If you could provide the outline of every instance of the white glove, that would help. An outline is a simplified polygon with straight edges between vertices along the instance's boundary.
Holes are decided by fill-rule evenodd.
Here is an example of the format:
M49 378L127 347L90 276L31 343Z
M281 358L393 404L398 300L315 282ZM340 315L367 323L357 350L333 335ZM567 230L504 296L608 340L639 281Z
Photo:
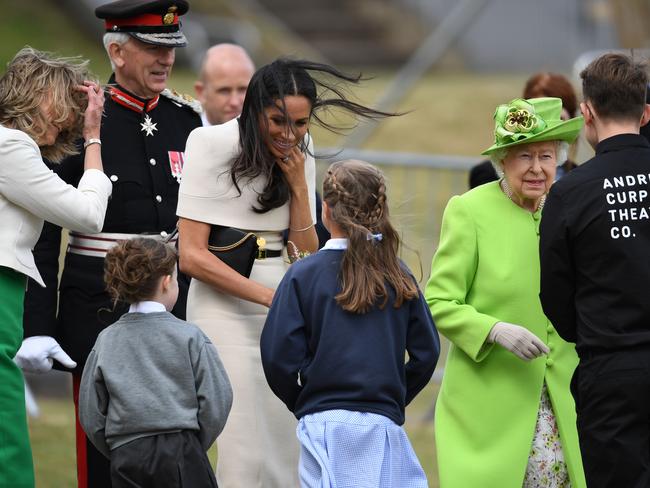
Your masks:
M528 361L536 358L544 354L548 354L549 350L547 346L534 334L522 326L504 322L497 322L490 331L488 336L487 341L491 343L497 343L523 360Z
M53 359L55 359L67 368L72 368L76 367L77 363L71 359L67 353L63 350L55 339L49 336L33 336L23 340L22 344L14 359L16 363L23 371L31 373L44 373L51 370L53 363Z

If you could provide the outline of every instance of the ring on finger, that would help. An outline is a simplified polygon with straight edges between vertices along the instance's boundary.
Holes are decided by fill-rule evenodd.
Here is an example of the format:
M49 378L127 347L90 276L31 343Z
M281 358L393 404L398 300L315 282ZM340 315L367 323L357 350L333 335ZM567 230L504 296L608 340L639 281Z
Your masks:
M282 157L281 159L283 162L287 162L289 160L289 156L284 156L286 157Z

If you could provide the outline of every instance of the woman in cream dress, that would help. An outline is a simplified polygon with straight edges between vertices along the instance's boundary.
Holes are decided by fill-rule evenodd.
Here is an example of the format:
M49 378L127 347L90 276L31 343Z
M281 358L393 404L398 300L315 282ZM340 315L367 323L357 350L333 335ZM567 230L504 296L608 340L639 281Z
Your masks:
M312 140L307 130L318 109L336 106L361 117L379 117L387 115L346 100L326 82L312 77L314 73L341 81L357 82L358 78L345 75L326 65L304 61L279 59L257 71L250 82L240 118L221 125L195 129L188 138L183 178L179 192L180 267L193 278L188 295L187 319L200 327L213 341L228 372L234 393L233 406L225 430L218 439L217 477L220 488L289 488L298 486L297 470L299 447L295 434L296 420L269 388L262 370L259 347L260 335L274 292L288 265L279 254L283 246L282 232L289 228L289 238L300 251L315 252L318 244L315 229L315 169ZM229 226L253 232L265 239L269 257L256 260L249 278L242 276L211 254L207 247L211 225ZM331 94L333 98L321 98L319 91Z

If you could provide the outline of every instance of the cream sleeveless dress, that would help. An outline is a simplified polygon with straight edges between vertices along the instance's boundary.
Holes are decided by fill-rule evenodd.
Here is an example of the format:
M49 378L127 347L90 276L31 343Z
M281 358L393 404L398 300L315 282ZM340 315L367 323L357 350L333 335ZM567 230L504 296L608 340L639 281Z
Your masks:
M221 488L290 488L299 486L297 471L299 447L295 432L297 420L267 386L261 363L259 341L268 308L225 294L202 282L192 279L187 304L187 320L199 326L213 342L227 371L233 390L233 404L225 429L218 439L217 481ZM264 182L256 180L242 187L241 197L232 185L228 171L239 150L237 119L222 125L197 128L190 134L187 144L177 214L181 217L212 224L230 226L251 231L266 239L268 249L283 249L282 231L289 227L289 204L263 214L256 214L251 209ZM275 289L289 266L283 257L255 260L250 279ZM308 154L305 165L312 217L315 222L315 162Z

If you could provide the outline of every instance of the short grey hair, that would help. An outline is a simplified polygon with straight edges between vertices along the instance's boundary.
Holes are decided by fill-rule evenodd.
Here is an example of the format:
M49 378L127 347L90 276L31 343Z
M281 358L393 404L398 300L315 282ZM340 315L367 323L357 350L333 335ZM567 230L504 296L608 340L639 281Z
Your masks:
M517 147L518 145L499 149L490 154L490 160L499 178L503 176L503 162L507 156L510 149ZM556 151L556 162L557 166L560 166L566 162L568 158L568 153L570 145L567 141L556 140Z
M110 55L109 46L112 44L117 44L121 46L130 40L132 38L128 34L121 32L106 32L103 37L103 41L104 47L108 55L112 70L115 71L115 65Z

